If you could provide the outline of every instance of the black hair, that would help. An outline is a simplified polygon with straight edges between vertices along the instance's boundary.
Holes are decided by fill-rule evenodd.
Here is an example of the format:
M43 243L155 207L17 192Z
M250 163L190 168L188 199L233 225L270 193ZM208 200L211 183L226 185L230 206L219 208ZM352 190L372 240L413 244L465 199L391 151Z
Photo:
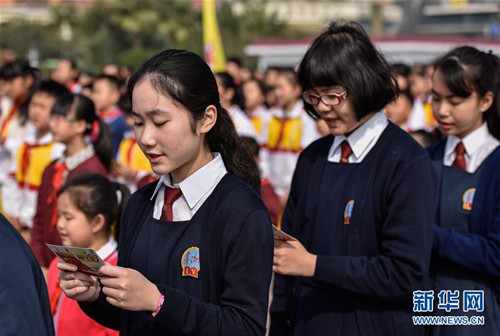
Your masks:
M30 66L28 62L24 60L17 60L5 63L0 70L0 78L8 81L12 80L17 77L24 77L22 78L32 77L33 83L30 88L27 94L24 98L24 100L18 108L18 117L20 125L23 126L27 124L28 118L28 108L30 101L35 89L40 81L41 77L39 70Z
M445 84L450 91L455 95L463 98L467 98L475 91L481 99L488 92L492 92L494 96L493 101L489 109L484 112L484 119L487 123L490 133L499 140L500 138L500 62L499 57L490 52L486 53L470 46L462 46L452 50L435 62L435 69L440 71L444 79Z
M85 214L86 218L90 220L99 214L104 215L106 229L108 233L112 232L118 242L120 217L124 207L130 195L130 191L125 185L111 181L107 178L101 175L93 173L84 173L75 176L69 179L58 192L58 196L66 192L71 200L77 208ZM116 193L120 192L120 198Z
M240 57L234 56L227 58L227 63L231 62L236 64L237 66L241 68L243 65L243 63Z
M314 87L323 87L340 86L344 87L353 105L358 120L371 113L381 110L397 96L397 81L389 65L380 53L376 50L362 26L358 23L354 22L343 23L336 21L330 23L325 31L315 39L307 51L299 66L299 80L304 92ZM305 103L305 110L315 119L321 118L312 105Z
M122 85L121 81L116 77L111 75L101 74L96 77L95 78L93 82L94 83L99 80L106 80L112 89L119 91Z
M226 72L217 72L215 75L220 81L225 89L232 89L234 92L233 98L232 98L230 103L233 105L237 105L238 106L242 109L244 109L244 106L243 95L241 91L241 86L237 85L234 81L234 79L231 75Z
M122 95L119 100L117 104L118 107L124 114L128 116L132 116L132 111L131 100L129 96L127 95Z
M60 115L67 116L74 110L74 120L85 120L87 127L83 135L91 135L93 130L96 131L96 126L95 124L97 121L99 130L96 139L91 139L96 154L108 171L111 171L112 157L112 142L108 126L96 114L94 103L84 95L68 92L58 97L55 102L51 112L52 115Z
M44 93L55 98L56 98L65 93L68 93L68 89L63 85L53 80L42 80L38 86L34 89L34 93Z
M407 64L401 63L396 63L391 65L391 68L396 75L399 75L407 78L409 77L411 73L411 69Z
M403 90L399 90L398 93L398 97L403 97L407 99L409 101L411 106L413 106L414 102L414 98L409 89L405 89Z
M259 155L260 147L258 143L255 139L256 138L245 136L241 136L240 139L242 143L242 144L254 157L258 157Z
M254 82L258 85L259 89L264 96L267 94L268 90L268 88L264 81L261 80L255 77L252 77L243 83L244 84Z
M148 79L156 90L166 96L170 97L188 110L190 115L192 133L195 133L196 127L195 122L202 119L208 106L213 105L217 110L217 119L215 125L206 135L206 143L210 151L220 153L228 171L243 180L259 193L260 187L260 176L258 166L248 152L243 150L233 122L227 111L221 107L216 80L210 68L202 58L195 54L184 50L169 49L162 52L145 62L131 77L128 84L128 93L131 98L135 85L141 81Z

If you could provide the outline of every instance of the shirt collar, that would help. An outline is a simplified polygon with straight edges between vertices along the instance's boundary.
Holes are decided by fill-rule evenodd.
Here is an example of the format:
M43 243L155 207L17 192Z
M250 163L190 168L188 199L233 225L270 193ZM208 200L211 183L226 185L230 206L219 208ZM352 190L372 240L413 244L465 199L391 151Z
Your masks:
M83 150L68 157L65 157L62 159L66 164L68 170L71 171L73 170L82 163L90 158L95 155L95 152L93 146L94 145L88 144Z
M332 155L344 140L348 139L347 140L352 150L354 156L357 158L361 157L364 152L369 146L370 143L380 135L388 124L388 121L384 113L381 111L376 113L368 120L351 134L347 138L345 135L335 136L334 140L333 147Z
M101 259L104 260L110 256L117 248L117 244L116 240L112 237L110 237L108 241L97 251L96 252Z
M463 142L466 152L469 156L472 155L487 142L490 134L486 123L483 123L480 127L461 139L453 135L448 136L445 148L445 155L451 155L454 151L456 146L459 142Z
M178 184L172 184L169 174L162 176L157 184L151 199L152 201L157 193L163 185L173 188L180 188L183 196L191 210L192 210L208 191L212 189L227 172L227 170L222 159L221 153L213 153L214 159L204 166L199 169L183 181Z

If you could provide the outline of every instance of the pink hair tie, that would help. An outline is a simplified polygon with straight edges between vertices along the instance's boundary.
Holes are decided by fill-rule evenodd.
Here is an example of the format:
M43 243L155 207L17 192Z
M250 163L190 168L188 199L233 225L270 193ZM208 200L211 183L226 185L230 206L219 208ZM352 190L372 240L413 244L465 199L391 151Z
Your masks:
M97 119L93 122L90 137L91 142L96 142L99 136L100 132L100 127L99 120Z

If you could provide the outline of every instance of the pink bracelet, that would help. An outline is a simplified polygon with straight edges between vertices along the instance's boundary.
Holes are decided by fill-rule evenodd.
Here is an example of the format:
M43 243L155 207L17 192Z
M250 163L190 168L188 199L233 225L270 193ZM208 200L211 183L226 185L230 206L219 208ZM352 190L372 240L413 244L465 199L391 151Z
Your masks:
M158 314L163 305L164 301L164 295L162 295L159 300L158 303L156 312L153 312L152 315L154 317Z

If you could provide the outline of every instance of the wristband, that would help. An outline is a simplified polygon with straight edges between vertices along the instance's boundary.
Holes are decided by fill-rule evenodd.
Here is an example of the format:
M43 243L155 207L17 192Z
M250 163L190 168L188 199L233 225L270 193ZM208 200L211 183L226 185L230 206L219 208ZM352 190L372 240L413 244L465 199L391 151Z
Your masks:
M158 303L156 312L153 312L152 315L154 317L158 314L163 305L164 301L164 295L162 295L159 300Z

